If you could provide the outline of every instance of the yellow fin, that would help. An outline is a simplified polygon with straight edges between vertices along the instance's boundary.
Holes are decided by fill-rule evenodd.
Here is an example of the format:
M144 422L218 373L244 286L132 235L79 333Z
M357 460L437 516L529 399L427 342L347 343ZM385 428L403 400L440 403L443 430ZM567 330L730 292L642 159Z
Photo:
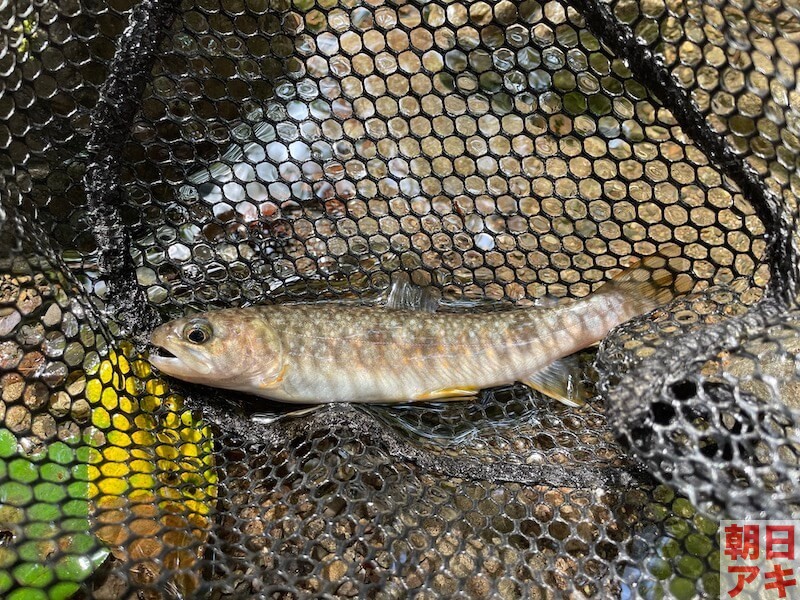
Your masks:
M444 388L416 395L412 400L416 401L447 400L453 400L474 398L480 390L477 388L469 386L460 387Z
M584 404L590 395L588 391L581 380L581 369L577 356L573 355L556 361L523 381L527 385L533 389L547 396L570 406L576 407Z

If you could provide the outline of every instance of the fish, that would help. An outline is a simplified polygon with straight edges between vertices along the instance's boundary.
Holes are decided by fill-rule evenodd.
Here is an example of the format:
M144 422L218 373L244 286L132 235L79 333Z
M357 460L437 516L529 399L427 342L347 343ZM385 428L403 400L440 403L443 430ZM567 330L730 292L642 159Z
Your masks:
M484 389L521 382L549 397L574 407L583 404L589 395L576 366L575 353L600 342L611 330L630 319L650 312L694 288L692 277L672 267L674 257L662 251L641 260L601 286L593 293L571 302L493 311L461 312L413 308L396 301L380 307L330 302L262 305L216 310L176 319L154 329L150 337L154 351L148 360L162 373L185 381L230 390L285 403L317 404L340 402L367 403L397 403L473 399ZM389 296L402 299L416 294L398 293Z

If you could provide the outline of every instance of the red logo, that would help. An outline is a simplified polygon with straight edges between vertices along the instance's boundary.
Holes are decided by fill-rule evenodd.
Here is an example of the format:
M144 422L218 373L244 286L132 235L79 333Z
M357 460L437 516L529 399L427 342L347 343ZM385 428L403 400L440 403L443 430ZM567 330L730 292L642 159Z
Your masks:
M800 522L791 521L764 520L760 521L722 521L720 531L720 545L722 549L720 598L754 598L775 599L794 598L800 600L800 590L797 586L795 558L795 549L797 545L797 536L800 532Z

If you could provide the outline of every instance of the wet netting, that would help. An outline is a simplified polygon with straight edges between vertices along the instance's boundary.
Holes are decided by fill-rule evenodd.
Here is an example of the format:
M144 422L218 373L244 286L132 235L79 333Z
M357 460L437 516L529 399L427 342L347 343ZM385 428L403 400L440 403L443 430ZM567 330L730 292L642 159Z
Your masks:
M800 6L787 0L684 2L669 0L484 1L450 0L9 0L0 4L0 596L7 599L388 598L719 597L718 518L787 517L800 512L800 313L797 304ZM441 292L443 306L531 305L543 299L583 297L633 262L673 244L681 249L670 265L697 281L692 293L620 327L581 357L597 394L582 408L569 408L518 385L484 392L478 401L389 406L331 405L298 417L278 404L164 378L148 364L148 336L156 324L200 310L302 299L380 303L397 275Z

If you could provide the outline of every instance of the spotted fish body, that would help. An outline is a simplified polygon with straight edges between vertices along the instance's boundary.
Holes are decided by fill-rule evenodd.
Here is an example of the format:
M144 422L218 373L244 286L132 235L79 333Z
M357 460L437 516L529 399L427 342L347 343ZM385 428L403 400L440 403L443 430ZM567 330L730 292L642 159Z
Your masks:
M265 395L281 401L317 402L321 401L384 402L433 399L475 393L481 389L516 381L530 381L534 375L558 359L597 342L601 338L589 332L605 332L626 319L610 302L596 299L566 307L525 309L480 314L430 313L401 310L378 310L366 307L300 305L250 308L234 313L231 317L257 320L278 332L287 367L279 384L265 388Z
M309 403L334 402L406 402L470 396L485 388L521 381L571 405L582 401L583 392L563 378L559 360L603 339L611 329L635 316L648 312L691 287L691 282L666 270L668 259L655 255L599 289L597 293L570 304L477 313L433 312L324 303L248 307L215 311L173 321L154 330L151 342L172 356L152 356L153 364L170 376L286 402Z

